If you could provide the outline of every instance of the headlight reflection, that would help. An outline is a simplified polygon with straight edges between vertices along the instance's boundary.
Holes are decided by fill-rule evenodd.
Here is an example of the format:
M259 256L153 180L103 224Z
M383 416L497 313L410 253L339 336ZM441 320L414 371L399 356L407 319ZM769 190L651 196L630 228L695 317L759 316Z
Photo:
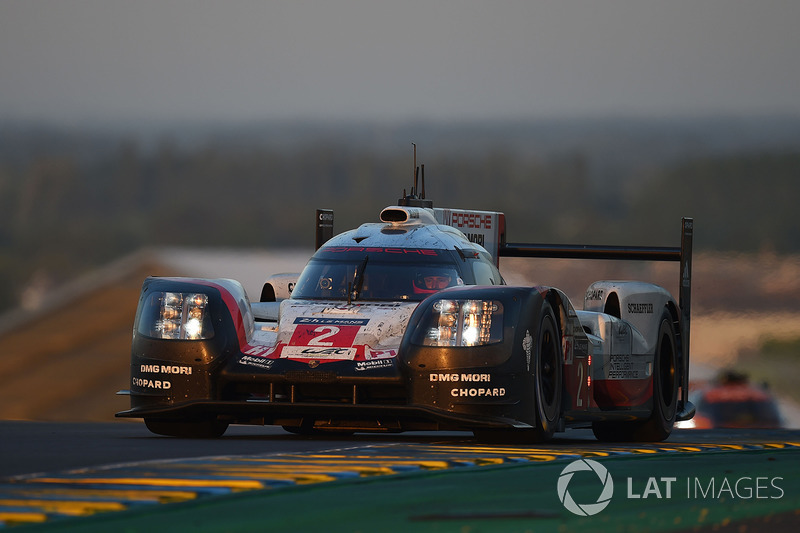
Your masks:
M430 321L430 325L424 329L425 336L421 344L431 346L476 346L495 343L502 341L502 304L496 301L476 300L443 300L435 301L432 307L433 312Z

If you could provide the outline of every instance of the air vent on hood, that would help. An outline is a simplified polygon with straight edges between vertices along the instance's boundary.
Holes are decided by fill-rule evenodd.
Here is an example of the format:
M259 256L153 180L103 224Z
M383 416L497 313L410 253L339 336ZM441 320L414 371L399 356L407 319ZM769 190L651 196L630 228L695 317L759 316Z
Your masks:
M428 224L438 224L429 209L420 208L395 206L385 208L381 213L379 218L382 222L394 224L421 223Z

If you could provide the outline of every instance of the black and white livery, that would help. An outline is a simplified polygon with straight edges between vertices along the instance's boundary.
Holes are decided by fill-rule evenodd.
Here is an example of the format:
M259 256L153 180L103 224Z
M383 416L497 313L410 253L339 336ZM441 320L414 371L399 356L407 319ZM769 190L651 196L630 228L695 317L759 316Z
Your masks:
M659 441L668 437L676 420L690 419L694 410L687 398L691 273L692 220L683 219L681 246L673 248L507 244L503 213L438 208L413 193L381 211L379 220L331 238L332 212L318 211L318 248L301 274L269 277L258 303L250 303L240 283L229 279L150 278L144 281L134 326L131 359L131 408L116 416L143 418L151 432L174 436L209 437L222 435L229 424L279 425L294 433L427 430L469 430L483 438L516 438L539 442L568 427L591 427L600 440ZM662 288L642 281L598 281L587 288L582 310L577 310L565 293L554 287L507 286L497 267L502 256L653 260L679 261L680 293L679 301Z

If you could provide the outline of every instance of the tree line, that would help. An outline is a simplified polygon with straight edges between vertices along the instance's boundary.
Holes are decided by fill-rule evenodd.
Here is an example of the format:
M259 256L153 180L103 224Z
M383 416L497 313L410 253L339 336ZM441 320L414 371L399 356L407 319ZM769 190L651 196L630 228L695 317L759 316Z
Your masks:
M0 310L17 304L22 290L36 275L58 285L93 267L147 246L168 245L282 248L313 246L313 209L334 208L336 232L351 228L365 221L376 221L380 208L394 203L413 184L411 154L386 154L330 142L315 142L286 149L263 144L209 143L188 147L165 141L148 148L129 140L94 139L95 150L50 142L45 150L34 147L0 153L0 271L5 282L0 290ZM463 157L454 152L425 154L426 194L436 206L504 211L510 241L666 245L677 244L680 216L693 216L696 222L696 248L709 250L800 253L800 211L793 206L800 198L800 150L773 150L683 158L676 161L636 167L609 180L598 176L597 161L580 150L530 155L497 147Z

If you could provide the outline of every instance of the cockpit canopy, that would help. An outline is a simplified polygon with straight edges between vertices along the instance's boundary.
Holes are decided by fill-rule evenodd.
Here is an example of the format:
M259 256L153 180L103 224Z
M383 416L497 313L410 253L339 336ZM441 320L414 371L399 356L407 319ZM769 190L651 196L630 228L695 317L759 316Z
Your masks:
M348 292L356 300L396 301L401 300L420 301L432 294L447 287L463 285L497 285L504 284L502 277L487 253L460 253L456 250L424 248L358 247L330 246L321 248L310 261L302 273L292 294L293 299L303 299L348 300Z

